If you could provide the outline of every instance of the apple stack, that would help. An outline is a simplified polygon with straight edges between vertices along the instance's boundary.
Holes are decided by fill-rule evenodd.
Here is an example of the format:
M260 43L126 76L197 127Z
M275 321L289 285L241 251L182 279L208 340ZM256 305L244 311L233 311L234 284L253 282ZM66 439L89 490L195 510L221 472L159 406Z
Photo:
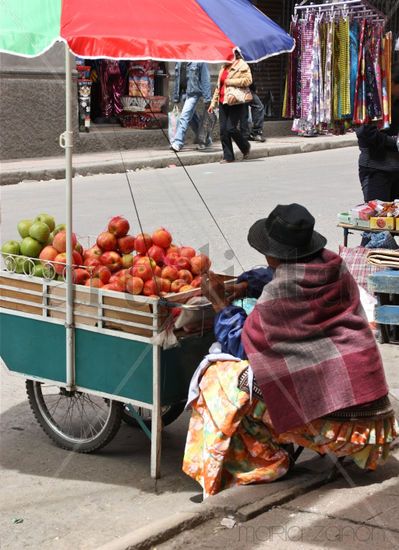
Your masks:
M65 252L66 248L66 241L65 224L56 225L54 217L48 214L42 213L32 219L21 220L17 225L17 229L22 239L20 242L16 240L7 241L2 247L3 256L11 255L18 256L15 260L15 273L28 273L34 276L43 277L48 268L45 262L57 262L53 264L55 271L61 278L63 270L65 266L66 258ZM83 252L83 249L77 241L75 236L75 241L74 245L77 251L74 257L75 261L82 263L82 259L78 251Z
M209 270L211 263L208 257L202 254L198 255L192 247L185 246L179 247L173 244L171 234L164 228L157 229L153 234L141 233L135 237L128 234L130 228L129 222L119 215L110 220L107 231L101 233L96 240L96 244L84 252L83 259L83 264L90 273L80 268L75 270L76 283L119 292L127 292L135 295L156 296L191 290L200 286L201 282L201 274Z

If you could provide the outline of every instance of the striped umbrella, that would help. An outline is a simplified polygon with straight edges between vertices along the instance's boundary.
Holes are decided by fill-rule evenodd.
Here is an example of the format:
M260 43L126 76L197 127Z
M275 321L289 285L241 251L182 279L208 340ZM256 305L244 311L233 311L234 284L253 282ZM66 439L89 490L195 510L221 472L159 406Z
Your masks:
M0 51L21 56L32 57L42 54L57 41L65 42L66 122L66 130L59 141L65 149L67 250L66 285L67 289L66 326L66 387L72 390L75 386L75 369L73 311L72 247L72 154L73 140L72 63L70 51L81 58L150 59L168 61L190 61L221 62L234 60L234 51L238 49L246 61L253 62L293 50L295 45L291 37L275 23L255 8L249 0L0 0ZM159 417L159 402L153 412L154 416ZM152 474L155 478L159 471L152 465Z
M64 41L75 55L83 58L150 59L167 61L184 60L215 62L228 61L234 59L234 50L238 48L246 61L254 62L294 49L294 43L291 37L274 22L252 5L249 0L8 0L1 0L0 5L0 51L25 56L37 56L49 49L55 41Z

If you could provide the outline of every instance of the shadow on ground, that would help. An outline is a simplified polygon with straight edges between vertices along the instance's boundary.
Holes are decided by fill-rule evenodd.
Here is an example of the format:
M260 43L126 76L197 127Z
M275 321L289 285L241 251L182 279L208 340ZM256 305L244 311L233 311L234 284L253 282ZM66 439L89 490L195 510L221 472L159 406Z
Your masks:
M0 414L1 433L0 462L1 467L7 470L15 470L24 474L39 476L97 482L134 487L143 491L161 493L168 490L187 490L192 491L198 486L181 471L181 465L189 417L188 413L184 413L179 419L164 429L162 440L162 479L155 481L150 478L150 441L140 429L128 426L122 422L121 427L115 438L107 446L93 454L83 454L70 452L57 447L42 430L34 418L27 401L24 401Z

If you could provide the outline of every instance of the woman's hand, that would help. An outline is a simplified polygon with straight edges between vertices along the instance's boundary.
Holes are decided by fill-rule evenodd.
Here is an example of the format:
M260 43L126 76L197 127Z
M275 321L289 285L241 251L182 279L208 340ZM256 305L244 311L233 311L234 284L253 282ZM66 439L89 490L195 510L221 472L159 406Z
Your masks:
M212 107L212 103L211 106L210 104L207 110L209 114L212 114L214 110L213 105Z
M247 280L242 282L238 283L227 289L228 295L228 300L230 303L236 300L245 298L247 295L248 284Z
M202 276L202 280L201 287L203 295L207 297L216 312L220 311L229 305L229 300L226 298L225 291L224 281L222 277L210 271Z

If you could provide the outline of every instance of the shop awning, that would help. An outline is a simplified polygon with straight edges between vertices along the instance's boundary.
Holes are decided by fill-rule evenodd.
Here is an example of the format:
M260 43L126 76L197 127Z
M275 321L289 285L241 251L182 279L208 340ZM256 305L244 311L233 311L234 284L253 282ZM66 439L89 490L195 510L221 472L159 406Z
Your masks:
M0 51L27 57L40 55L58 41L65 41L75 55L86 58L139 59L151 59L167 61L185 60L213 62L221 62L233 59L236 47L247 61L252 62L293 50L294 43L291 37L273 21L254 7L250 0L3 0L0 3Z

